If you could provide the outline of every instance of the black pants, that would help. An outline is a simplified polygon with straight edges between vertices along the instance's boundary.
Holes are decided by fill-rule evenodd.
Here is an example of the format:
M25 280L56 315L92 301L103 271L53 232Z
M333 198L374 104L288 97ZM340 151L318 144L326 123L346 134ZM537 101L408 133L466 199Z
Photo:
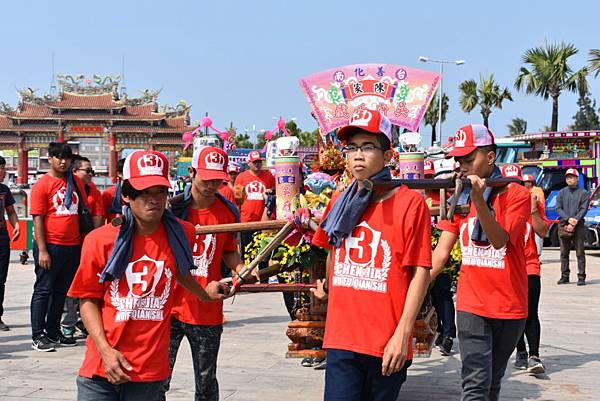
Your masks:
M501 383L508 361L525 326L526 319L498 319L488 318L465 312L458 311L457 316L457 322L460 353L462 364L462 401L499 401Z
M452 283L452 279L450 275L446 273L441 273L436 277L434 285L431 290L432 302L438 317L440 323L438 326L438 331L444 337L456 338L455 312L454 303L451 289Z
M4 316L3 315L3 304L5 292L5 285L7 278L10 259L10 240L5 228L0 233L0 317Z
M562 277L569 278L570 274L569 261L569 257L571 248L574 244L576 253L578 269L578 278L582 279L586 279L586 265L584 241L585 241L585 226L582 224L578 224L572 237L569 238L565 237L559 237L560 247L561 271Z
M45 333L52 338L57 338L59 334L61 317L66 295L75 275L80 259L81 245L66 246L47 244L47 248L51 259L51 269L45 270L39 264L39 249L34 241L33 250L36 277L31 302L31 314L32 338L34 339Z
M534 275L528 275L528 316L526 321L524 333L521 336L517 344L517 352L526 352L525 335L529 346L529 356L539 356L540 332L541 331L538 313L538 309L541 290L541 283L540 276Z
M223 329L223 325L215 325L211 326L187 324L172 317L171 321L169 357L171 370L173 369L181 342L185 335L190 345L194 370L195 390L195 394L194 401L219 401L219 387L217 379L217 365L218 353ZM170 388L171 376L164 383L159 400L166 400L165 394Z

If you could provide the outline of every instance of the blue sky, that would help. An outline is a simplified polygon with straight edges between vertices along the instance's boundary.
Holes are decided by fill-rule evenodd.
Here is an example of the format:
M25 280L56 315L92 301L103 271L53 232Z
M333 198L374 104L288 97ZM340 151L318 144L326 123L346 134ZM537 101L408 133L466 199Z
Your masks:
M309 114L310 109L297 83L301 77L340 65L373 62L402 64L437 71L437 65L419 63L418 56L467 60L465 65L447 67L443 85L450 99L450 111L443 129L444 137L468 122L482 122L479 112L463 113L459 108L457 87L461 81L491 73L513 92L514 102L508 102L502 110L494 110L490 118L491 129L499 136L506 134L506 125L515 117L526 118L529 132L550 124L551 103L540 98L517 93L513 86L523 51L548 41L573 42L581 52L572 59L572 67L579 68L586 64L588 49L600 47L597 29L600 2L594 1L395 1L206 1L19 1L3 3L3 22L0 26L4 61L0 64L0 100L15 105L17 101L15 87L33 87L48 92L51 78L51 54L55 55L56 72L95 74L121 73L121 56L125 55L125 80L130 96L145 88L162 89L160 102L174 104L181 98L192 104L192 120L199 120L207 110L218 128L224 128L232 121L239 130L246 128L270 129L276 126L272 116L295 117L302 129L311 130L317 126ZM559 100L559 128L567 127L576 111L576 94L565 93ZM592 96L600 97L600 78L590 77ZM428 127L421 131L428 137Z

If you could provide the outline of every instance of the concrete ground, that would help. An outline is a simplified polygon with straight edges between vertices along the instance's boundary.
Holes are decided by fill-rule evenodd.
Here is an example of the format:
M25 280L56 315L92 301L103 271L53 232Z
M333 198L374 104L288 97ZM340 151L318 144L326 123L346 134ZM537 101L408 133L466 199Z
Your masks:
M588 251L588 286L578 288L574 283L558 287L555 283L559 276L559 256L557 250L545 250L542 259L542 294L540 304L540 315L542 324L541 355L547 369L547 375L535 377L509 367L503 384L501 400L562 400L575 401L600 399L600 348L597 343L600 338L600 251ZM298 359L285 359L287 340L285 331L288 319L280 293L238 295L233 303L228 301L225 307L227 323L225 327L219 358L218 373L222 400L320 400L323 393L324 372L302 367ZM15 258L9 273L3 320L12 327L10 332L0 332L0 400L72 400L76 398L75 377L85 349L83 342L72 348L59 348L55 353L42 353L30 350L29 304L34 276L31 263L25 266L17 264ZM400 394L399 400L415 401L436 400L458 400L460 396L460 360L456 342L453 356L443 357L436 351L428 359L416 359L409 371L409 377ZM176 366L169 400L193 400L193 370L187 344L184 340Z

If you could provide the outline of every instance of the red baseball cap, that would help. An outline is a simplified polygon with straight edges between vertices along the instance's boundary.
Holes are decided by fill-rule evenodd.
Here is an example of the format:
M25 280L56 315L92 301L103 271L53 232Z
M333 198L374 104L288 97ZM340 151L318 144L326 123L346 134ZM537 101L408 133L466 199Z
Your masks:
M448 153L446 157L459 157L468 155L479 147L491 145L495 143L493 134L489 129L482 124L469 124L457 130L454 137L452 150Z
M579 178L579 171L574 168L570 168L566 171L565 175L573 175Z
M522 181L523 181L522 172L522 171L520 166L515 164L508 164L501 167L501 172L504 177L511 178L516 178Z
M264 160L261 155L259 151L254 150L248 153L248 163L249 163L260 160Z
M168 178L169 166L168 160L163 153L156 151L135 151L128 155L125 161L123 169L123 179L128 181L136 190L144 190L153 186L159 186L172 187Z
M375 134L383 134L391 141L391 123L389 119L378 111L374 110L362 109L355 111L349 121L349 124L339 129L336 135L339 140L346 141L352 132L360 129Z
M433 161L431 160L424 160L424 175L433 175L435 174L435 170Z
M523 174L522 177L524 182L535 182L535 179L533 175L529 174Z
M227 170L228 173L239 173L240 170L238 165L234 163L232 163L228 165Z
M219 179L224 180L228 179L227 171L228 163L228 157L225 151L219 148L210 146L198 147L194 152L191 165L196 171L201 180L214 180Z

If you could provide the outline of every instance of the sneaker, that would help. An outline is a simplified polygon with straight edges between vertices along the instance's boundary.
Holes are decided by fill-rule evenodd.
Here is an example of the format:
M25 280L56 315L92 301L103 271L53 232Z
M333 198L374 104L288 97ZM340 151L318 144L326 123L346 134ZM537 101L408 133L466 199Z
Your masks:
M565 284L569 283L569 278L567 277L561 277L557 282L558 285Z
M61 329L62 332L65 337L73 337L73 336L75 332L75 327L66 326L62 326Z
M78 329L82 336L82 337L86 337L88 336L88 332L86 329L84 324L82 320L79 320L76 324L77 331ZM224 324L225 322L225 318L223 322Z
M579 278L577 282L577 286L582 286L586 285L585 280L584 278Z
M78 345L76 341L73 337L69 337L65 336L61 331L56 339L52 339L51 337L48 337L48 339L51 343L65 347L70 347Z
M326 359L327 358L323 359L319 362L313 366L314 370L326 370L326 366L327 364Z
M54 345L45 335L41 335L32 341L32 349L42 352L51 352L55 351L55 349Z
M516 357L514 364L514 368L516 369L523 370L527 370L528 368L528 356L527 352L517 352Z
M545 368L541 361L539 357L535 356L530 356L528 362L527 372L534 375L538 374L542 374L545 373Z
M442 355L447 356L451 355L453 343L453 339L450 337L444 337L441 344L438 348L439 350Z
M6 325L0 318L0 331L9 331L10 329L8 325Z
M443 336L440 334L438 334L435 340L434 345L436 348L441 346L443 341Z

